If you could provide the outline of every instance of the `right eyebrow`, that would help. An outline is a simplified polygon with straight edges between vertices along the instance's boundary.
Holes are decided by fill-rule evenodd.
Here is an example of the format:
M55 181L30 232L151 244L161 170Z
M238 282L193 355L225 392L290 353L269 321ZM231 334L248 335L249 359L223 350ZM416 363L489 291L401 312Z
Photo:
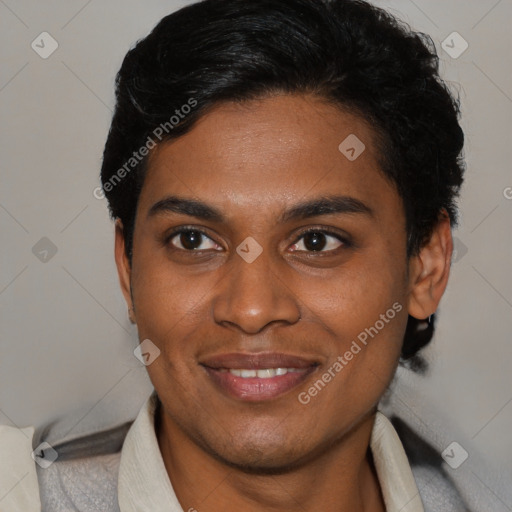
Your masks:
M205 220L209 220L221 223L225 222L225 218L218 209L203 202L194 199L182 198L175 196L168 196L155 203L150 209L147 216L150 217L168 212L172 212L190 216Z

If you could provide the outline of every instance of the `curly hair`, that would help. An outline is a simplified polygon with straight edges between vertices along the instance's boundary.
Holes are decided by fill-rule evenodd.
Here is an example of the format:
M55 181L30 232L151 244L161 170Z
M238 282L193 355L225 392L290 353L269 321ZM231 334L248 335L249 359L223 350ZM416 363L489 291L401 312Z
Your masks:
M403 201L407 233L407 257L417 254L428 239L442 214L448 214L452 225L457 225L457 200L465 166L461 155L464 137L459 122L459 103L439 76L438 56L430 36L417 32L385 11L360 0L203 0L164 17L147 37L137 43L126 55L116 78L116 108L104 150L101 178L112 218L120 218L123 222L127 256L131 263L134 226L138 199L144 179L147 157L134 159L134 152L146 145L159 126L165 126L165 131L160 129L158 142L176 138L190 130L198 119L219 102L249 100L279 93L310 93L358 114L369 122L377 136L381 170L395 185ZM403 360L410 359L433 337L433 318L427 331L417 329L420 321L409 317L402 353ZM178 121L169 123L170 115Z

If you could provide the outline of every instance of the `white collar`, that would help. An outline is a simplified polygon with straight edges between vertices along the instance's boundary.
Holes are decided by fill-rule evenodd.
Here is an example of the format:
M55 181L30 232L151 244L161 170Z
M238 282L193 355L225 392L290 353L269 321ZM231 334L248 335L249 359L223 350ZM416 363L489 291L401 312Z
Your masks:
M174 491L165 467L154 428L154 415L157 402L156 392L153 392L139 412L126 437L122 449L118 481L118 498L121 512L183 512ZM402 444L392 424L382 413L377 412L372 432L370 445L387 512L424 512L420 496Z
M401 441L394 427L385 415L378 411L376 415L374 425L371 436L370 445L387 512L424 512L423 506L409 462Z

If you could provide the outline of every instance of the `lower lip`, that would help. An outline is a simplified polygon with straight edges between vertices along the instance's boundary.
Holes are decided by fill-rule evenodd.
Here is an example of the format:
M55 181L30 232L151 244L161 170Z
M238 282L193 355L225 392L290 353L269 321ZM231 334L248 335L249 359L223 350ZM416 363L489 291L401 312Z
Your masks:
M223 372L208 367L204 367L214 383L230 396L246 401L259 401L268 400L280 396L296 387L302 383L315 371L316 367L313 366L297 372L290 372L283 375L267 378L244 378L236 376L228 372Z

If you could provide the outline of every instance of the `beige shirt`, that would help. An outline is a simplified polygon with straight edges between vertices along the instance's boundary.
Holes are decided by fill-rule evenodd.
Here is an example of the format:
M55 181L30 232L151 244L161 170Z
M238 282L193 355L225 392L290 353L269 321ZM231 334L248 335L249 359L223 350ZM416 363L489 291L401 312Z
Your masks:
M147 400L130 428L123 444L118 479L118 495L120 512L190 512L195 509L183 510L177 499L165 467L158 443L154 427L154 415L156 403L154 392ZM401 442L393 426L383 414L378 411L374 424L370 444L387 512L425 512L408 460ZM39 491L34 460L29 456L32 451L31 441L34 430L31 426L21 430L13 427L0 426L0 507L0 512L40 512ZM13 465L4 463L4 461L13 461Z

